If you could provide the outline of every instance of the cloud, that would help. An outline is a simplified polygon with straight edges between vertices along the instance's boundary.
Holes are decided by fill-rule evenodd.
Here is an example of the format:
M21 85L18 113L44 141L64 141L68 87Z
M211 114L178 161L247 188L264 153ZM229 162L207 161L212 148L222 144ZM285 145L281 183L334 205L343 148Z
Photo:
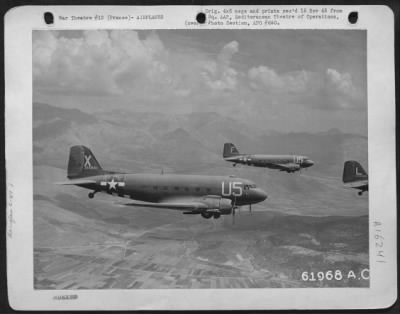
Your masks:
M237 79L238 73L231 65L231 61L233 57L239 50L239 45L237 41L232 41L224 46L219 53L216 60L209 60L203 63L201 73L205 83L210 89L217 91L225 91L234 90L237 85Z
M58 32L50 31L38 31L34 32L33 49L33 68L34 84L40 89L55 92L66 92L70 91L87 94L120 94L133 88L135 84L144 85L142 80L157 80L162 83L166 83L159 79L168 70L167 66L163 63L163 59L167 54L163 45L156 33L150 33L146 38L141 39L136 31L119 31L84 31L80 37L62 37Z
M115 30L111 31L101 30L89 30L72 35L68 32L46 31L35 31L33 37L33 74L35 91L39 91L49 94L66 94L73 93L91 96L114 95L136 95L140 98L149 97L164 99L168 97L185 98L196 93L231 91L235 90L238 82L238 73L231 64L232 59L239 49L239 45L237 41L230 42L223 47L217 56L213 57L198 50L194 54L189 51L168 51L156 32L151 32L144 36L133 30Z
M232 41L224 46L220 52L218 56L218 60L220 65L223 69L228 68L230 65L231 60L234 54L236 54L239 50L239 45L237 41Z
M257 67L249 68L248 75L249 85L252 89L262 91L271 95L273 101L279 99L286 102L299 103L322 109L336 109L357 108L362 104L363 98L361 94L354 85L351 74L347 73L341 73L334 69L328 68L324 73L305 71L296 71L279 74L273 69L263 65Z
M350 109L365 108L365 99L360 90L357 89L353 81L351 74L347 72L341 73L334 69L328 68L321 79L320 84L314 91L319 97L325 100L325 107L328 109Z
M328 89L329 88L336 91L344 97L348 97L352 99L356 99L360 96L358 92L353 83L352 76L348 73L339 73L337 70L328 68L326 72L326 77Z
M265 66L260 66L249 69L248 74L250 81L250 86L256 89L262 87L272 92L304 92L307 88L307 86L312 78L313 75L309 72L303 71L292 72L280 75L274 70Z
M214 55L206 45L183 45L170 45L171 33L162 33L164 43L156 32L125 30L91 30L81 32L61 31L35 31L33 35L33 72L35 93L92 96L119 96L132 102L136 101L145 104L151 99L154 103L166 104L172 103L203 107L204 103L199 99L206 99L210 103L227 104L230 108L241 101L255 104L268 102L272 106L300 104L308 107L330 110L360 108L365 102L366 97L357 87L350 72L342 72L332 67L326 67L322 72L308 70L280 72L273 68L264 64L252 67L247 52L238 56L240 46L237 40L228 42Z

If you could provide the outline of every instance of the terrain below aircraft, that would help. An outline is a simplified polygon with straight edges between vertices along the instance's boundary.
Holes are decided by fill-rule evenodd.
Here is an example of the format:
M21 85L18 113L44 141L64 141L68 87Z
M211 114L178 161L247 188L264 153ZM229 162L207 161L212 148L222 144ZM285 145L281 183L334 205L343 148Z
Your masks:
M365 192L369 190L368 175L359 162L352 160L344 162L343 178L343 182L346 188L352 188L360 190L358 193L360 196Z
M281 171L285 171L291 173L298 171L302 168L306 168L311 167L314 163L312 160L305 156L287 155L277 155L251 154L241 154L237 149L234 144L230 143L224 143L223 156L224 160L228 161L233 163L233 167L237 164L241 164L258 167L264 167L272 169L277 169Z
M180 210L185 214L198 214L207 219L212 218L218 218L222 215L231 215L234 220L235 208L248 204L251 212L251 204L262 202L267 198L266 193L255 185L252 181L231 176L186 175L170 174L126 174L103 170L90 149L84 146L72 146L70 151L67 176L70 181L57 183L67 185L75 185L93 191L88 194L89 198L93 198L95 193L102 192L122 197L127 197L135 200L135 202L130 202L122 205L131 206L150 207Z

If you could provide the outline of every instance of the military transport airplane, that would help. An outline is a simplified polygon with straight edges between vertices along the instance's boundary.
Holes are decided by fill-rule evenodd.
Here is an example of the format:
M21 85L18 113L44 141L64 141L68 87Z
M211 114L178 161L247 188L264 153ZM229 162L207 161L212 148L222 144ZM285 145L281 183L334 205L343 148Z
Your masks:
M285 171L291 173L298 171L302 168L306 168L311 167L314 163L312 160L305 156L287 155L274 155L252 154L253 155L245 154L240 154L234 144L230 143L224 143L223 156L224 160L228 161L233 163L233 167L237 164L243 164L251 166L260 167L264 167L272 169L277 169L281 171Z
M343 178L343 182L346 188L350 188L359 189L358 195L362 195L364 191L365 192L369 190L368 175L359 162L352 160L344 162Z
M103 170L90 149L84 146L72 146L70 151L67 176L69 181L57 183L67 185L75 185L93 191L88 194L89 198L93 198L95 193L102 192L123 197L127 197L135 200L135 202L129 202L122 205L131 206L150 207L180 210L185 214L198 214L207 219L212 218L218 218L222 215L231 215L234 221L235 208L248 204L251 212L251 204L262 202L267 198L266 193L255 185L252 181L231 176L186 175L170 174L128 174Z

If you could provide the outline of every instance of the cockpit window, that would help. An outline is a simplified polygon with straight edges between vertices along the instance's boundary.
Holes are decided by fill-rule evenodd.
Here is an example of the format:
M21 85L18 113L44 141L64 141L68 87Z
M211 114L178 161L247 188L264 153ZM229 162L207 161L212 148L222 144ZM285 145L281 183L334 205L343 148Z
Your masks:
M247 190L251 189L256 188L256 185L254 184L246 184L245 186L244 184L244 189Z

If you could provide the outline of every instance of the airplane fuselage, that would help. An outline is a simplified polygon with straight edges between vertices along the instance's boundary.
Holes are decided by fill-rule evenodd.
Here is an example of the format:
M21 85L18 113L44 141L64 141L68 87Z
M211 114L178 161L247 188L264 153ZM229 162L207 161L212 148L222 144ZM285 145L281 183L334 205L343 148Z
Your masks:
M176 198L210 196L219 196L234 201L237 206L258 203L266 198L265 192L255 186L251 181L235 177L223 176L188 175L166 174L106 174L96 176L86 177L87 180L91 180L96 183L77 185L91 190L95 192L104 192L122 197L126 197L140 201L157 203Z
M264 167L272 169L278 169L283 171L292 172L298 171L302 168L306 168L312 166L313 162L309 158L305 156L289 155L268 155L258 154L248 155L243 154L224 158L227 161L231 162L235 164L241 164L258 167Z

